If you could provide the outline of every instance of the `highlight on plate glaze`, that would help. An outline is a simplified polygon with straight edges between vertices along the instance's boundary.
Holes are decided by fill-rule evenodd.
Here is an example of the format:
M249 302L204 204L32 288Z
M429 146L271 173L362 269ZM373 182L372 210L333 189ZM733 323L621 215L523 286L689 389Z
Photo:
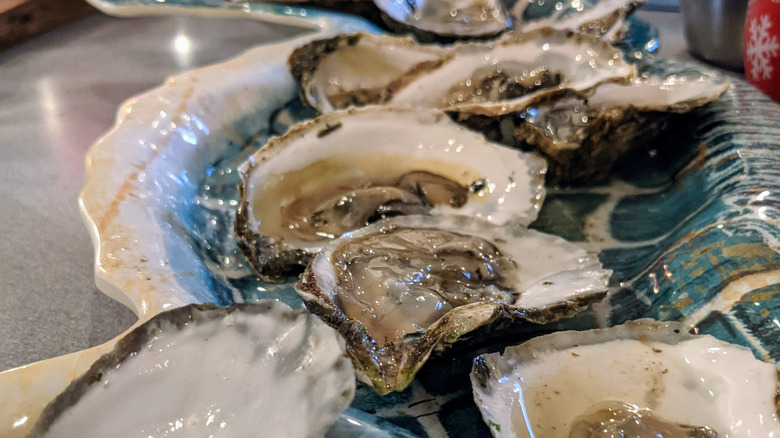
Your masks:
M614 179L602 186L583 188L549 188L543 209L532 227L600 250L603 267L613 270L613 292L604 303L574 318L541 327L524 328L501 338L492 338L468 347L429 361L406 390L383 398L359 384L355 400L333 430L350 430L348 424L379 422L389 435L395 427L420 436L490 436L472 400L468 376L473 355L518 342L540 332L566 328L590 328L642 317L680 320L718 338L749 347L759 359L780 363L780 142L780 107L739 79L720 100L684 116L665 137L638 150L624 160ZM297 99L296 86L285 64L288 53L316 35L306 35L295 40L253 49L233 60L173 77L159 88L127 102L120 110L116 126L90 150L87 182L79 200L96 249L96 280L101 290L135 310L142 322L164 310L190 303L212 302L218 304L276 299L299 309L302 305L290 282L272 286L253 275L232 236L233 216L238 199L236 167L271 136L283 133L293 123L316 115ZM92 349L0 373L0 393L18 395L4 403L0 420L0 435L23 435L49 401L116 341ZM125 15L175 12L237 17L270 5L214 2L195 3L165 0L160 8L143 9L143 1L103 2L104 11ZM338 31L377 31L371 24L339 15L291 8L289 15L303 11L321 29L320 38ZM632 57L647 60L645 49L658 48L652 29L633 24L624 47ZM674 72L679 63L648 64L647 68Z

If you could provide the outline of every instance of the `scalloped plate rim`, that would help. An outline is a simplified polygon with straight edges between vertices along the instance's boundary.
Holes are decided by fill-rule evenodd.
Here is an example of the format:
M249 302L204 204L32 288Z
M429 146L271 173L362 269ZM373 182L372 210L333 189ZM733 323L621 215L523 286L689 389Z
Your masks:
M155 112L160 110L159 101L170 97L169 106L175 97L183 98L185 105L187 101L177 87L188 81L197 82L201 77L228 70L243 70L254 65L255 70L267 68L270 60L277 59L276 67L282 66L286 72L286 57L283 53L316 37L322 37L350 26L353 20L337 18L318 20L312 28L319 31L252 48L233 58L168 77L161 85L126 100L118 107L114 125L90 147L86 157L86 178L78 199L80 213L91 239L95 253L94 268L96 285L100 291L129 308L140 318L130 327L109 341L87 349L24 365L0 372L0 393L23 396L0 401L0 436L24 436L35 421L45 405L65 388L69 382L87 370L97 358L111 350L116 342L135 328L163 310L195 302L197 299L183 300L170 296L162 301L153 298L149 289L135 290L134 298L120 282L118 270L104 267L108 229L100 223L112 208L121 208L121 202L96 202L105 186L96 187L95 184L106 181L98 177L98 171L106 171L106 156L99 156L117 143L128 123L138 122L135 113L147 105L152 106ZM218 16L247 17L247 11L222 10ZM206 11L212 16L213 9L201 8L188 9L176 7L178 14L183 9L196 15ZM117 169L127 174L129 165ZM117 179L127 183L129 179L121 177ZM154 112L146 112L145 116L151 116ZM139 151L133 149L128 155ZM142 296L145 291L150 296ZM153 150L144 153L154 154Z

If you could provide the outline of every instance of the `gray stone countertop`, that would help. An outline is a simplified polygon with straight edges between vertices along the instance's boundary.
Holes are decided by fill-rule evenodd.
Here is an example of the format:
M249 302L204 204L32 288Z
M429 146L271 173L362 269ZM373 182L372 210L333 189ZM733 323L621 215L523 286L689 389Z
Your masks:
M101 293L95 286L93 268L93 246L79 213L78 196L85 177L85 155L92 144L112 126L117 108L124 100L159 85L169 75L232 58L252 46L294 35L298 29L243 19L210 19L185 17L115 18L99 13L0 53L0 204L0 298L0 371L91 347L113 338L137 320L131 311ZM637 15L660 29L662 57L688 60L679 14L642 11ZM176 51L176 41L184 36L189 42L189 52Z

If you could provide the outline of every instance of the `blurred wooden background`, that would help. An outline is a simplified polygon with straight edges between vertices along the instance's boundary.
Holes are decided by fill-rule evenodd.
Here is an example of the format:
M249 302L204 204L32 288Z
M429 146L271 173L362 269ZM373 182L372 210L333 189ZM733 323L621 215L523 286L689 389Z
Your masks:
M0 0L0 50L4 50L12 46L42 33L93 13L95 9L90 6L83 0Z

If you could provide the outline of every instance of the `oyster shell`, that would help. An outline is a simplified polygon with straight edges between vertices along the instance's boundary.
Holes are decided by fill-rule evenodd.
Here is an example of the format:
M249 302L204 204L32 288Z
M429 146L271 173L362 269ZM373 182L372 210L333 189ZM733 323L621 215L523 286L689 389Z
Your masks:
M283 136L273 139L239 168L242 178L241 195L236 215L236 231L239 244L252 265L263 278L270 281L282 280L299 265L304 265L329 240L381 218L404 214L459 214L480 217L499 224L510 223L526 225L535 219L544 196L544 161L535 156L488 142L484 137L452 122L442 113L435 110L369 107L333 113L293 127Z
M777 400L778 388L778 371L775 366L757 360L747 348L726 343L707 335L691 335L681 323L664 323L645 320L626 323L622 326L583 332L560 332L535 338L519 346L507 348L503 354L486 354L475 359L471 376L475 400L494 437L596 437L619 436L711 437L767 437L780 435ZM623 435L617 426L621 423L635 433ZM603 434L593 433L599 429Z
M580 0L563 2L559 1L529 0L518 0L512 8L511 13L517 30L521 32L529 32L544 28L551 28L559 30L569 30L587 34L591 34L612 42L622 39L623 28L626 18L647 2L644 0Z
M420 41L451 42L457 40L474 39L494 37L511 28L519 32L531 32L545 27L595 35L611 42L622 39L623 29L626 18L644 4L647 0L582 0L563 2L559 1L521 0L514 2L498 0L374 0L384 21L396 32L411 33ZM505 5L512 3L511 14Z
M515 322L547 323L573 314L606 294L609 271L602 269L597 257L576 245L557 237L515 226L499 226L473 218L449 216L407 216L385 220L351 233L330 243L312 261L295 287L309 309L342 333L360 379L380 394L405 389L433 351L439 351L479 329Z
M441 108L458 122L484 133L491 139L516 144L514 128L526 110L570 96L586 99L601 83L628 83L637 69L623 60L620 51L595 37L546 29L523 35L508 34L495 43L475 43L456 45L450 48L418 45L406 38L361 34L345 35L313 42L294 51L288 62L306 100L323 113L354 105L381 104ZM602 146L600 150L614 163L610 149ZM578 163L564 162L563 170Z
M592 36L543 29L522 35L510 33L495 42L460 44L449 47L419 45L407 38L365 34L343 35L310 43L295 50L287 62L300 85L302 94L311 105L324 113L354 105L377 104L404 105L441 108L461 121L476 115L494 117L521 112L534 103L572 93L587 94L599 84L607 82L628 82L636 73L635 67L625 62L619 50Z
M344 341L336 332L305 311L294 311L282 303L268 301L255 304L238 304L227 307L208 305L192 305L161 313L132 331L118 342L112 352L103 356L83 375L75 380L47 406L32 431L30 437L49 436L81 437L92 436L166 436L174 433L185 436L255 436L259 431L268 436L322 437L353 399L356 385L353 370L344 352Z
M494 37L510 28L512 21L501 0L373 0L377 7L381 12L382 17L388 26L401 33L412 32L419 41L450 41L460 39L483 38Z
M540 152L549 162L547 182L551 184L564 183L599 183L608 177L621 158L634 146L652 141L677 114L685 113L716 100L730 88L730 80L717 74L692 70L666 75L642 75L627 85L603 84L589 97L572 96L552 102L548 102L529 108L516 119L513 140Z

